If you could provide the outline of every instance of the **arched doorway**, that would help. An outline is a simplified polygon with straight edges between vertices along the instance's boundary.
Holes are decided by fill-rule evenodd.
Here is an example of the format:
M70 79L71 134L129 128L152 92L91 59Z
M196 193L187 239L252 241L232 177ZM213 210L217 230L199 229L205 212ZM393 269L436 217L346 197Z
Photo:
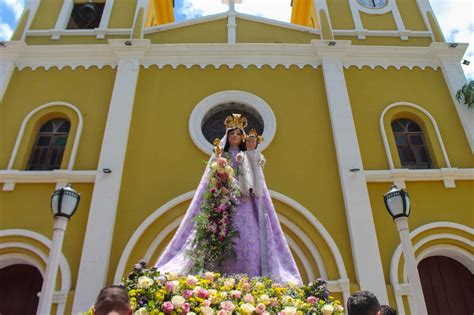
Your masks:
M29 314L36 314L37 307L39 301L38 294L41 290L43 279L41 273L33 266L21 264L16 264L0 269L0 294L2 301L0 304L0 314L4 315Z
M474 301L472 298L474 295L474 275L463 265L457 261L451 258L442 256L432 256L422 260L418 265L420 277L422 283L423 291L429 315L470 315L474 313Z

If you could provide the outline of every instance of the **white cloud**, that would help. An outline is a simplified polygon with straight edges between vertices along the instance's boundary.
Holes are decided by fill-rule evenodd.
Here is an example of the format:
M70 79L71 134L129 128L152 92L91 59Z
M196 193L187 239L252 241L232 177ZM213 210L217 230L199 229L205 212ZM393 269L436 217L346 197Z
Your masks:
M289 0L242 0L242 4L236 4L236 10L243 13L289 22L291 15L291 8ZM221 0L184 0L182 12L187 18L192 18L228 11L228 4L223 4Z
M13 29L7 24L5 23L1 23L0 26L0 41L8 41L11 37L13 33Z
M22 13L24 9L24 0L1 0L4 2L5 6L9 8L14 14L15 20L18 20Z
M473 13L474 5L471 0L452 0L448 1L444 0L431 0L430 2L434 12L446 39L449 42L468 43L470 44L464 58L471 61L471 65L463 67L465 73L468 78L473 79L474 77L474 24Z

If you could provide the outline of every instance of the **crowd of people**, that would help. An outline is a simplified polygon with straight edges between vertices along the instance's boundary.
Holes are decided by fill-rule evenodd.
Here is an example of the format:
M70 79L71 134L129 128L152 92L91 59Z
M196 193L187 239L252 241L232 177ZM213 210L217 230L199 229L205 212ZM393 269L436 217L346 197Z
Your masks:
M130 304L130 299L127 291L123 286L117 285L112 285L102 289L99 294L93 307L93 315L132 315L132 310ZM397 311L393 308L387 305L381 305L375 295L368 291L359 291L352 294L347 301L347 311L348 315L397 315Z

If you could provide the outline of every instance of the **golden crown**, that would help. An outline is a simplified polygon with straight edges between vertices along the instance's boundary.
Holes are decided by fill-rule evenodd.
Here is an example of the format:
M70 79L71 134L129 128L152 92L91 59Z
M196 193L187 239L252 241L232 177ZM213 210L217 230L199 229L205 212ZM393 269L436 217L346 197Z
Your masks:
M243 130L247 125L247 119L240 114L232 114L232 116L228 116L224 122L226 129L232 128L230 129L239 128Z
M257 129L252 129L247 133L246 138L252 137L256 137L258 142L258 143L262 143L264 140L263 136L259 135L258 134L256 130Z

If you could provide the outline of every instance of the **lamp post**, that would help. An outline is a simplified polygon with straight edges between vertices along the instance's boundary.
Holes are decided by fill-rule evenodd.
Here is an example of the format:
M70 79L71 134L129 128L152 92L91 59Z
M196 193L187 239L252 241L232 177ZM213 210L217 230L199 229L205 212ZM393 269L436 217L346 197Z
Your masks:
M410 213L410 206L411 204L409 194L402 189L398 189L396 185L392 185L391 190L384 195L384 202L387 210L395 222L400 236L402 248L405 260L405 264L407 271L413 299L414 303L414 307L413 314L422 315L428 314L423 293L421 282L418 271L413 248L409 234L408 217Z
M69 220L75 212L80 200L80 195L68 184L67 186L54 191L51 197L51 209L54 216L53 236L48 260L37 312L38 315L50 315L52 302L55 287L57 272L65 231Z

